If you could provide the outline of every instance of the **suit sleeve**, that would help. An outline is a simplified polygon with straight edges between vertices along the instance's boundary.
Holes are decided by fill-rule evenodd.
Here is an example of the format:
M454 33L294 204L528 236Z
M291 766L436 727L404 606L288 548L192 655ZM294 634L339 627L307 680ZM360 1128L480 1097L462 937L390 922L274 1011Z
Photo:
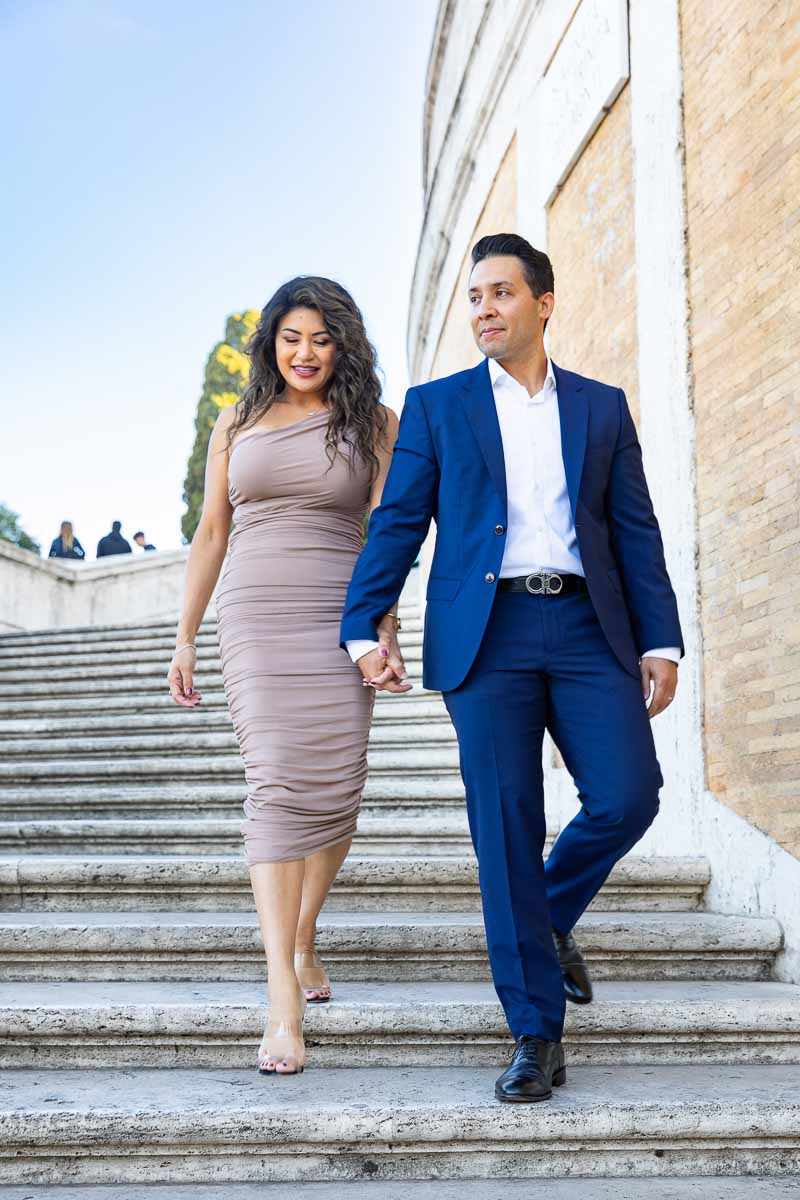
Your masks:
M682 657L684 649L675 595L667 572L660 529L653 508L643 469L641 449L624 392L619 389L620 428L611 465L606 507L613 553L619 566L638 651L641 655L650 646L678 646Z
M396 600L426 536L435 511L439 480L439 467L422 398L415 388L407 392L390 469L384 486L381 503L371 516L365 546L357 562L349 587L340 632L341 646L352 639L378 641L376 625Z

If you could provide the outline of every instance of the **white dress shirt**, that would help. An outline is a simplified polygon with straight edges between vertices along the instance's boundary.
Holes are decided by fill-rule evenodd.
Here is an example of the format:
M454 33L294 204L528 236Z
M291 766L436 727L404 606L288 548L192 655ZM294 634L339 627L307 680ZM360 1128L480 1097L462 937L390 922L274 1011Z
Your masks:
M579 551L569 498L562 452L556 381L551 360L547 355L547 372L542 389L533 396L495 360L489 359L488 366L499 423L505 463L508 509L506 542L499 577L517 577L544 570L585 576ZM380 644L374 641L354 640L347 642L347 649L354 662ZM661 647L647 652L643 657L660 657L680 662L680 650L675 647Z

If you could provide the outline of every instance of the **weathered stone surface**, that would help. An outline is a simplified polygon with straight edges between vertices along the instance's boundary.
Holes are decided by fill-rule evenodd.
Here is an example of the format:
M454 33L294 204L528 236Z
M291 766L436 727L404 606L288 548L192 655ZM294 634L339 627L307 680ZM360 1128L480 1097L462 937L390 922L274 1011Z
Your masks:
M28 911L107 911L136 910L252 911L252 891L241 847L236 855L193 857L27 857L15 860L0 859L0 904L4 909ZM477 864L471 852L460 855L415 856L410 854L391 856L348 857L336 879L326 906L329 911L478 911L480 907ZM686 911L697 907L709 878L707 866L702 859L627 859L616 866L593 906L593 911Z
M225 980L262 978L263 954L254 914L220 913L0 913L0 979L170 979ZM698 913L587 913L577 928L580 943L597 979L766 979L782 937L774 920ZM485 979L487 972L483 923L478 913L327 913L321 915L318 944L338 978L349 980Z
M89 737L82 723L79 731L75 729L45 737L9 737L0 741L4 760L10 763L21 759L51 761L56 758L61 762L94 757L118 759L122 756L139 757L146 755L158 758L173 754L194 755L201 753L237 754L237 745L232 725L213 727L195 720L204 713L187 715L185 711L176 709L176 714L185 716L182 726L174 725L168 729L142 730L141 722L137 721L135 734L129 731L110 734L104 731ZM441 746L456 746L456 737L451 725L446 720L426 720L422 722L379 721L373 724L368 745L377 749L420 746L427 750Z
M163 686L163 679L159 687L138 684L115 691L105 686L87 685L84 692L71 691L67 698L44 690L30 696L12 688L6 695L0 694L0 719L34 717L42 715L63 716L66 707L71 718L89 714L104 716L110 713L120 713L128 716L153 713L176 713L176 706ZM419 701L434 701L441 704L441 694L415 685L412 691L400 694L380 693L376 696L376 714L380 714L383 709L398 714ZM202 694L202 712L213 710L226 711L226 699L220 682L211 687L205 685Z
M236 816L218 819L196 816L189 821L173 819L128 820L117 818L0 821L0 854L21 853L39 856L67 853L145 855L242 854L241 814ZM396 854L403 855L469 853L471 846L465 812L428 804L417 812L401 812L388 815L376 814L367 806L360 816L353 847L353 854Z
M291 1200L795 1200L800 1192L800 1179L772 1177L717 1178L704 1178L605 1179L601 1178L471 1180L410 1180L394 1181L348 1180L345 1193L341 1183L292 1182ZM222 1197L218 1185L196 1184L95 1186L38 1188L33 1193L29 1187L0 1187L0 1200L265 1200L289 1200L283 1183L232 1184L228 1183Z
M8 1183L133 1182L387 1178L591 1175L790 1174L800 1172L800 1069L782 1066L569 1068L567 1085L548 1104L499 1106L492 1096L496 1068L371 1069L367 1090L363 1071L333 1069L308 1072L290 1079L263 1079L255 1071L125 1070L115 1073L113 1091L106 1073L87 1071L5 1071L0 1079L0 1156Z
M163 673L170 662L175 645L174 631L172 637L141 639L132 642L125 639L112 643L87 644L73 647L83 666L110 669L121 666L135 665L160 667ZM0 652L0 680L9 672L31 669L46 671L68 671L77 669L66 665L62 646L58 644L48 650L43 647L21 649L15 654ZM218 649L215 639L206 636L196 643L199 666L204 669L215 669L218 663ZM403 650L406 661L421 660L422 638L421 632L404 637ZM70 678L75 676L65 674L60 678Z
M246 791L243 773L240 781L199 779L179 780L174 760L170 776L119 783L112 780L61 783L55 771L51 778L36 785L10 783L0 787L0 814L7 819L54 819L64 815L83 816L179 816L188 821L197 816L228 816L240 814ZM362 803L362 813L373 806L392 811L428 811L434 806L448 806L464 812L464 789L460 776L454 772L448 774L395 776L388 774L367 780Z
M244 779L243 766L236 747L231 747L227 753L200 753L204 739L200 738L191 754L180 752L179 761L164 754L120 758L92 756L60 759L57 777L76 781L137 780L168 777L176 772L188 779ZM458 751L456 746L444 745L440 747L396 747L385 749L378 747L369 751L368 762L371 775L386 773L417 776L434 773L458 773ZM49 781L54 773L52 760L44 759L40 761L21 759L0 762L0 782L29 783L33 781Z
M73 717L71 704L68 712L62 714L4 719L0 728L0 748L9 740L21 737L40 737L63 734L100 735L130 732L130 711L114 711L94 716ZM136 735L148 733L186 732L188 719L193 730L228 732L231 727L230 715L224 707L206 709L205 703L189 714L170 702L161 709L136 715ZM415 735L433 724L442 723L449 725L449 716L442 700L427 693L421 698L401 698L401 702L392 708L388 703L379 703L376 708L374 725L382 730L384 726L400 724Z
M510 1111L492 1100L492 1082L509 1049L508 1032L488 975L455 741L441 697L419 686L420 622L407 612L402 636L415 689L409 696L377 696L370 750L371 772L355 847L321 922L319 943L335 982L335 1002L309 1009L305 1025L311 1069L295 1080L261 1080L251 1068L265 1013L265 965L239 840L244 780L225 706L212 621L199 632L201 710L177 711L163 685L175 623L70 630L0 639L0 851L0 894L18 911L0 920L0 1178L26 1185L13 1197L102 1197L89 1181L117 1183L105 1194L133 1200L238 1200L235 1179L260 1181L240 1194L306 1197L381 1200L489 1200L515 1196L615 1200L651 1200L714 1200L739 1183L721 1176L760 1171L778 1188L787 1172L800 1172L798 990L766 981L782 938L776 923L694 912L709 877L701 860L629 858L618 865L578 934L598 984L595 1004L567 1012L569 1083L550 1104ZM774 1195L747 1179L747 1198ZM715 1177L687 1182L665 1178L692 1172Z
M171 1067L246 1068L252 1066L265 1021L265 987L255 983L81 983L0 983L0 1065L4 1067ZM573 1065L680 1063L800 1063L800 987L771 983L600 983L592 1006L568 1008L565 1038L568 1061ZM498 1066L506 1060L511 1043L502 1010L490 983L347 984L335 981L335 1000L327 1005L309 1006L304 1026L310 1064L317 1066Z

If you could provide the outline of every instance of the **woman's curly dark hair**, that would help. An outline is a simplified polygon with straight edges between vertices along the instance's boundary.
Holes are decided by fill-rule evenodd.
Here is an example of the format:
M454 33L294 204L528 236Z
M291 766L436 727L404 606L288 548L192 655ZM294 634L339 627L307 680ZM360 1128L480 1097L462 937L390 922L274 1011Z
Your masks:
M332 466L342 442L371 468L374 478L379 466L375 450L376 435L383 435L387 422L386 411L380 403L382 388L377 372L377 354L367 336L362 313L347 290L335 281L318 276L299 276L280 286L262 310L259 322L247 346L251 362L249 381L237 406L237 413L227 431L228 449L236 432L251 426L263 417L285 390L286 383L278 368L275 347L278 326L288 312L299 307L318 310L336 347L333 375L325 395L330 411L326 437L326 451ZM349 467L354 468L352 452Z

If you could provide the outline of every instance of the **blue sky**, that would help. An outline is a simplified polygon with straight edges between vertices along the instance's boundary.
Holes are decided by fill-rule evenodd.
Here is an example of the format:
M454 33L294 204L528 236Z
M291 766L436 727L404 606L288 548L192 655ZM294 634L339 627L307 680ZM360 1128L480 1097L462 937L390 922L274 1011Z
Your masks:
M408 295L421 219L421 135L424 77L438 0L298 0L293 3L185 0L6 0L0 7L0 101L6 182L0 192L3 267L1 367L6 436L0 475L0 500L21 514L23 526L47 548L62 519L70 518L89 555L115 518L129 535L140 526L160 549L180 545L181 491L205 360L231 311L262 306L277 284L297 273L319 273L337 278L350 289L363 310L386 375L386 401L399 408L406 385L405 334Z

